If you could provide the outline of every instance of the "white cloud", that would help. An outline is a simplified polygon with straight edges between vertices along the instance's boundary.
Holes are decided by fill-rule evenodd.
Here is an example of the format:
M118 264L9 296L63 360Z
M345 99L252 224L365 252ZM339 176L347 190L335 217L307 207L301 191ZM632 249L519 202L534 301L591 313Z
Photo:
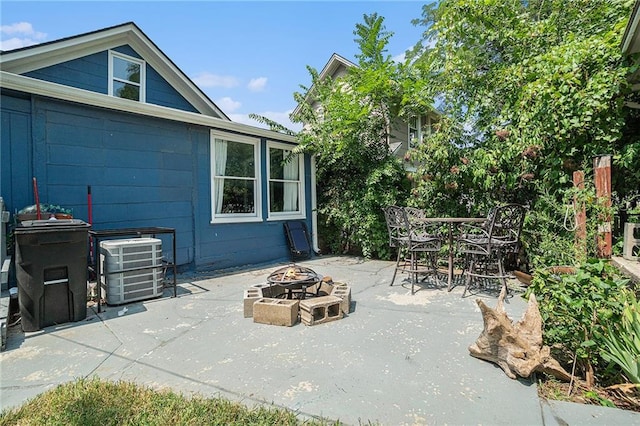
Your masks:
M230 88L238 86L239 82L237 78L232 76L226 76L214 74L206 72L202 72L192 77L192 79L196 84L202 88L219 87Z
M248 117L248 115L246 114L227 114L232 121L234 122L251 125L264 128L265 126Z
M404 63L406 59L406 52L411 51L415 48L415 45L410 46L402 53L392 57L392 60L397 63ZM428 49L432 49L435 45L437 40L435 38L428 40L422 40L423 48L421 49L421 53ZM414 56L414 61L416 59Z
M0 50L5 51L16 49L33 45L39 43L39 42L26 38L10 38L12 39L4 40L0 41Z
M35 36L35 38L43 38L46 34L34 31L33 27L30 23L24 22L21 22L12 24L0 26L0 32L7 35L20 34L26 35Z
M4 36L12 36L11 38L0 40L0 50L10 50L37 44L45 40L48 34L35 31L30 23L22 22L13 24L0 26L0 32L4 38Z
M405 57L406 57L404 52L400 54L392 57L392 61L396 62L397 63L402 63L405 61Z
M399 54L392 57L392 60L397 63L404 63L406 59L406 53L409 51L413 50L414 46L409 46L405 51Z
M237 110L242 104L238 101L234 101L232 98L228 97L223 97L216 101L215 102L218 107L222 109L225 113L227 112L231 112Z
M249 90L256 92L257 91L263 91L267 83L267 78L265 77L257 77L259 78L255 78L251 79L247 86Z

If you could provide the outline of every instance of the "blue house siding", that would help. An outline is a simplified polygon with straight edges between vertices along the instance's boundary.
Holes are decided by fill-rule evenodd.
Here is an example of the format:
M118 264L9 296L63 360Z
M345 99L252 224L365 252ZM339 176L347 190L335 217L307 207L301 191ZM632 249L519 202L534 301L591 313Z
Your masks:
M212 232L207 233L208 238L200 243L201 256L198 267L202 269L224 269L239 266L264 263L276 261L287 261L289 253L285 242L282 221L269 222L246 224L226 224L208 225Z
M225 224L211 223L212 214L211 209L210 143L208 134L200 142L195 157L197 164L197 187L195 203L195 219L197 232L195 236L196 269L224 269L247 265L289 260L290 254L283 227L283 221L267 221L268 213L267 209L266 152L266 139L261 139L261 162L262 222L239 223ZM309 229L311 229L310 170L309 157L305 155L305 197L307 217L306 222Z
M180 95L178 93L173 87L156 72L151 66L147 65L146 68L146 80L147 84L146 91L146 102L152 104L158 105L190 112L198 112L189 102Z
M1 194L8 210L13 213L15 206L23 206L33 202L32 179L32 153L30 141L31 137L31 99L27 98L8 96L3 92L0 104L2 106L0 136L2 142L0 148L0 184Z
M23 75L37 79L104 94L108 94L108 52L104 51L77 59L46 67L26 73Z
M25 75L34 78L103 94L108 94L108 61L109 56L107 51L101 52L26 73ZM157 71L147 64L146 69L146 103L192 112L198 111L166 81ZM121 46L112 50L137 58L142 58L129 46Z
M33 138L23 138L21 142L33 156L32 160L12 158L11 165L24 165L34 173L27 178L27 196L20 196L21 204L15 204L15 196L10 207L14 211L32 204L31 176L37 177L41 202L57 204L73 210L74 217L88 220L87 185L92 187L94 229L121 228L140 226L167 226L177 228L178 263L187 264L193 261L193 236L192 203L193 171L190 163L178 162L182 168L177 168L166 157L175 153L179 156L191 155L190 133L186 124L138 117L34 97L33 124ZM2 142L4 152L7 140L3 135ZM6 192L3 178L3 194Z
M37 177L40 202L60 205L71 210L75 218L88 220L88 186L92 193L92 227L97 230L158 226L175 228L177 248L175 262L183 268L211 269L216 270L287 261L290 255L281 220L268 220L267 146L271 141L292 144L292 137L227 121L223 112L203 93L131 22L66 40L0 53L3 71L1 104L0 189L8 210L14 212L35 203L31 178ZM236 135L260 141L260 171L261 219L255 222L237 223L212 222L211 131L221 134ZM145 60L145 107L133 101L111 99L106 96L109 91L109 51L93 52L91 45L111 46L113 52ZM310 157L305 157L305 206L307 226L312 229ZM160 235L165 247L169 246L170 236ZM122 36L131 38L131 45L122 45ZM86 91L65 90L66 86ZM21 70L39 68L28 72Z
M38 177L40 202L57 204L73 210L74 217L88 221L87 186L92 186L93 229L111 229L153 226L163 226L176 228L177 263L183 267L202 269L223 269L288 260L289 252L281 221L267 221L266 176L262 176L263 222L226 224L211 224L210 129L206 127L112 111L34 96L32 101L6 96L2 97L2 194L13 194L7 202L10 212L33 204L32 176ZM14 170L25 170L18 179L4 181L12 173L4 168L10 163ZM305 186L309 195L309 159L305 158ZM306 196L306 216L310 218L310 198ZM261 155L262 171L266 173L266 155ZM261 152L266 153L266 139L261 139ZM169 238L162 235L164 245L171 243Z

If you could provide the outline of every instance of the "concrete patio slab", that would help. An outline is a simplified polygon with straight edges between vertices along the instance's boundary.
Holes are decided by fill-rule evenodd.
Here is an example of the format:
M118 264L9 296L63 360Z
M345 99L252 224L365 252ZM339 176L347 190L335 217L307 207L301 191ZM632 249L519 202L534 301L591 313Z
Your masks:
M347 257L320 257L297 263L350 286L352 302L349 314L342 319L312 326L299 323L291 327L260 324L244 317L243 292L252 285L265 283L268 275L282 264L212 278L199 273L180 277L178 297L173 299L169 290L163 298L109 307L99 314L90 309L86 320L28 333L10 327L6 351L0 354L1 408L13 407L59 384L82 377L132 381L155 388L169 388L187 395L220 396L252 405L266 403L295 410L303 417L322 417L347 424L378 423L385 425L448 424L553 424L571 419L572 408L565 408L556 416L541 406L535 384L528 380L511 380L495 365L469 356L468 348L483 330L482 317L474 299L481 296L489 306L495 306L495 295L478 295L462 298L461 286L451 292L431 286L411 295L410 286L389 285L395 263ZM525 301L515 294L504 306L512 319L518 320L526 307ZM623 422L640 424L640 415L619 410ZM586 413L585 405L573 404L580 413Z

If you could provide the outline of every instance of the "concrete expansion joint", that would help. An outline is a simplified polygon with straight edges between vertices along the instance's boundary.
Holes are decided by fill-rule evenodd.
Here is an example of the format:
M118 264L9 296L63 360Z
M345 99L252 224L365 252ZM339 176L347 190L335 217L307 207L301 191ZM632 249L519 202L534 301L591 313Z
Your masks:
M118 348L124 344L124 343L120 338L116 332L110 327L108 322L106 322L102 316L94 311L93 311L95 316L97 317L102 324L109 332L118 342Z

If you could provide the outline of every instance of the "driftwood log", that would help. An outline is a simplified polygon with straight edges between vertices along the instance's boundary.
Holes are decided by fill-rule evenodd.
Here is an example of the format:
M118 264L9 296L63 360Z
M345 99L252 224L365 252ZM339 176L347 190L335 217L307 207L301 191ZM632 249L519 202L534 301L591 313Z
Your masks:
M544 345L542 339L542 320L539 310L537 301L533 293L529 298L527 309L520 321L514 324L504 311L504 299L506 295L506 288L502 288L495 310L490 308L481 300L475 300L481 311L484 323L484 328L476 342L469 347L470 355L482 359L495 363L502 368L509 378L515 379L519 376L527 379L534 372L543 372L565 381L570 381L571 375L551 356L549 347Z

